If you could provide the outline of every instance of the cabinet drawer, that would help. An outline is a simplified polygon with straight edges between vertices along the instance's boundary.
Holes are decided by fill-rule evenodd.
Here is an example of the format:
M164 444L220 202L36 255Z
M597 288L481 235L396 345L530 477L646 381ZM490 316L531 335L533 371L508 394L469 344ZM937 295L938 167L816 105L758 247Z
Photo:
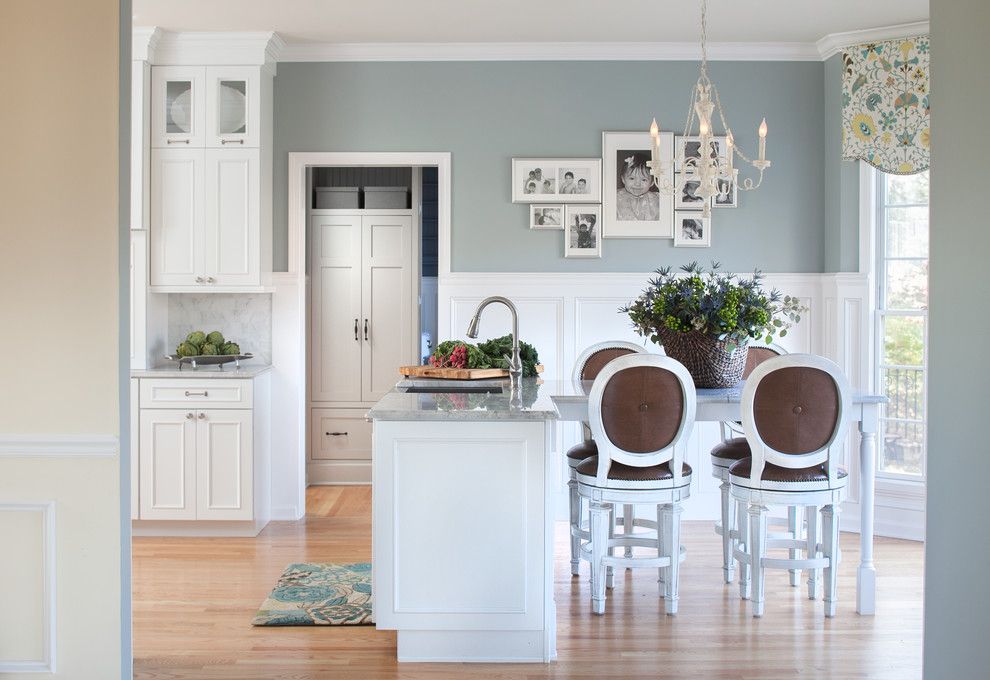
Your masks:
M252 381L248 379L141 379L140 384L140 408L252 408Z
M366 409L311 409L311 460L370 460L372 444L372 423L365 419Z

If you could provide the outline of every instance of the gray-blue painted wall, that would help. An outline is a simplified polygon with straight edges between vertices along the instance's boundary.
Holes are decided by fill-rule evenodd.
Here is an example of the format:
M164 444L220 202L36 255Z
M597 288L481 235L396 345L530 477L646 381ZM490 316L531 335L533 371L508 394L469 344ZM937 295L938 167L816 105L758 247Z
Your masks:
M824 127L825 143L824 152L825 174L825 218L824 271L850 272L858 270L859 238L859 163L842 160L841 139L842 92L841 85L843 70L842 53L829 57L824 66L824 98L825 116Z
M841 258L829 254L837 239L826 227L826 98L825 65L819 62L714 62L710 67L740 147L755 154L757 125L765 114L769 125L768 157L774 162L760 190L740 195L740 208L714 211L711 249L675 249L669 240L606 240L601 260L565 260L562 255L562 232L529 231L526 206L510 203L510 159L514 156L601 156L601 131L646 129L655 114L666 131L683 129L690 90L698 75L697 62L424 62L416 63L280 63L275 81L274 269L285 270L287 261L286 155L292 151L448 151L452 153L452 270L457 271L647 271L663 264L678 264L695 258L720 260L728 270L745 271L756 267L773 272L822 272Z

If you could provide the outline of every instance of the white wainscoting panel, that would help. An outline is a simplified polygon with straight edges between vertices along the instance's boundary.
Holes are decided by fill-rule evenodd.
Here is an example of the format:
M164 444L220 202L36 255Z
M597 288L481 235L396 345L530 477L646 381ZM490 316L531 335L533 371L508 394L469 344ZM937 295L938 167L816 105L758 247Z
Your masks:
M55 670L55 502L42 503L0 503L0 534L3 538L5 558L0 560L0 632L0 674L36 672L52 674Z

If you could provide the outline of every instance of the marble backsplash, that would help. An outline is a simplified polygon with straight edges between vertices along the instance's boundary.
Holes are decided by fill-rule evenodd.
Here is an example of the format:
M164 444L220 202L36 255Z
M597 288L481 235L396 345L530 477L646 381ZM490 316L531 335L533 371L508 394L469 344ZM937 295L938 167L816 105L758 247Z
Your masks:
M220 330L227 339L238 342L242 351L254 354L255 363L270 364L272 359L272 303L270 294L244 294L211 293L207 294L170 294L168 302L168 345L170 352L193 330L211 331Z

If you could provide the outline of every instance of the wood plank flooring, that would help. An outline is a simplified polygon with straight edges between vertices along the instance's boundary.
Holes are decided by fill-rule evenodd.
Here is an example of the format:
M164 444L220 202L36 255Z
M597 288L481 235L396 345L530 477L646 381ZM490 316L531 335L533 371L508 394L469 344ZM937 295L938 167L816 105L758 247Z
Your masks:
M307 492L308 516L297 522L274 522L256 539L135 538L133 550L135 679L298 680L375 678L418 679L605 678L665 677L762 679L805 678L861 678L903 680L921 677L922 607L922 543L877 538L875 557L878 570L878 615L864 618L854 612L855 568L859 561L858 535L843 534L844 561L840 567L839 610L836 619L824 620L821 601L806 600L806 587L789 588L786 572L768 571L766 614L762 620L753 619L735 587L721 584L721 543L709 522L685 522L683 534L688 556L682 567L680 614L667 618L657 594L655 570L642 569L618 574L603 617L591 615L586 563L579 578L569 576L566 524L557 526L555 592L558 609L558 660L550 665L396 664L394 633L370 627L252 628L250 619L290 561L349 562L370 559L370 487L312 487Z

